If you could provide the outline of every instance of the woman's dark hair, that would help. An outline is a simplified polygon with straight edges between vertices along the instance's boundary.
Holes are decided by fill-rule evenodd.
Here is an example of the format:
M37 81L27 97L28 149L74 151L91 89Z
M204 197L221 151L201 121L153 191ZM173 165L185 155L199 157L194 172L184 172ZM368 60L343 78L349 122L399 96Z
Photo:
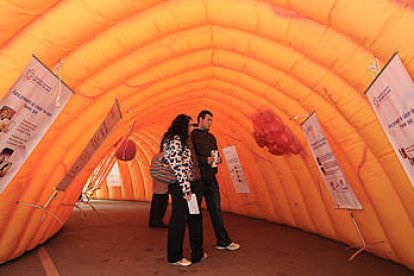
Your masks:
M162 146L164 142L171 139L177 134L180 138L182 145L185 146L187 145L189 135L188 132L189 122L193 119L189 116L184 114L179 114L173 121L171 125L167 131L164 135L161 141L160 150L164 149L163 148Z

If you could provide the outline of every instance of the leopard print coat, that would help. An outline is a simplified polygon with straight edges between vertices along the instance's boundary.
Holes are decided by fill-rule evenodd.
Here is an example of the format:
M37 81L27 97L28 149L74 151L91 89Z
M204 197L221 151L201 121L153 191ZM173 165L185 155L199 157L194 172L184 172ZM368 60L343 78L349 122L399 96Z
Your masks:
M168 163L175 173L179 184L182 188L183 195L191 195L191 186L190 182L194 181L193 170L193 164L191 156L191 151L187 146L183 148L180 137L176 135L168 141L164 142L163 146L164 158Z

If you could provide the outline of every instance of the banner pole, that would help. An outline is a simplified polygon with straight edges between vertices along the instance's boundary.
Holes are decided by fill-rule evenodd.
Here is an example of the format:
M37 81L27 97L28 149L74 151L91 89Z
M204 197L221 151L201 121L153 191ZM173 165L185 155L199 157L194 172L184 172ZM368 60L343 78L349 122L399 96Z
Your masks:
M50 203L52 200L53 199L56 197L59 191L60 190L55 189L51 196L50 196L48 200L43 207L43 208L47 208Z
M113 167L109 168L115 158L116 153L120 148L122 145L130 136L134 127L136 123L136 120L134 120L128 131L126 135L122 137L119 140L114 146L112 150L108 155L107 158L108 158L102 165L102 166L97 174L96 178L91 179L90 187L89 189L89 186L87 191L91 191L92 192L91 197L100 187L101 183L103 180L102 176L107 175L108 175L109 171ZM107 164L106 161L110 161Z
M58 92L56 97L55 99L55 103L56 107L60 107L61 94L62 88L62 82L60 74L59 76L60 71L62 68L63 64L63 60L59 60L61 61L56 65L54 70L54 74L58 79L59 84L58 88Z
M362 247L357 250L348 260L350 262L361 253L361 252L366 250L366 243L362 234L360 230L357 222L355 218L351 209L348 209L348 211L351 217L353 224L354 225L359 237L361 242L362 242Z
M361 252L366 251L369 247L371 245L375 245L380 243L384 243L384 241L380 241L375 243L369 244L369 245L366 243L358 224L355 218L351 209L348 209L350 215L353 223L356 229L361 242L362 243L362 247L361 247L353 254L351 256L348 260L348 262L352 262ZM354 248L351 246L346 249ZM357 248L357 247L353 247L355 248Z
M371 75L372 80L374 80L381 71L380 64L377 56L374 56L373 63L368 66L368 68L367 68Z

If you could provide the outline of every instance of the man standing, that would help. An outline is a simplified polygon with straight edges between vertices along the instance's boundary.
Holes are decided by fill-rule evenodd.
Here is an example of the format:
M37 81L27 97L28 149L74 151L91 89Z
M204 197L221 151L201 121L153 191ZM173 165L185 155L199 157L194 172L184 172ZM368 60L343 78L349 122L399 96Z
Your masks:
M211 152L218 150L216 139L209 131L213 121L213 114L207 110L202 110L198 116L198 128L193 131L191 139L199 164L201 175L201 184L202 194L205 198L208 211L209 211L217 241L216 249L221 250L228 250L232 251L240 249L240 245L233 242L228 235L224 225L220 202L220 193L216 177L217 169L217 165L222 162L221 157L213 158Z

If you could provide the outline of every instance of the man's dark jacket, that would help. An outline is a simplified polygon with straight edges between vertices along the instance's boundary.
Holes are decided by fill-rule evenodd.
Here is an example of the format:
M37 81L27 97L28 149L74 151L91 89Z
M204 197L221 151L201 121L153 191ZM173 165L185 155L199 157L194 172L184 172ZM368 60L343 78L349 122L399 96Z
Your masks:
M214 136L207 130L194 129L192 133L192 140L198 161L202 177L207 178L214 176L217 172L217 168L212 168L209 163L208 165L207 158L211 156L211 150L218 150L217 142Z

